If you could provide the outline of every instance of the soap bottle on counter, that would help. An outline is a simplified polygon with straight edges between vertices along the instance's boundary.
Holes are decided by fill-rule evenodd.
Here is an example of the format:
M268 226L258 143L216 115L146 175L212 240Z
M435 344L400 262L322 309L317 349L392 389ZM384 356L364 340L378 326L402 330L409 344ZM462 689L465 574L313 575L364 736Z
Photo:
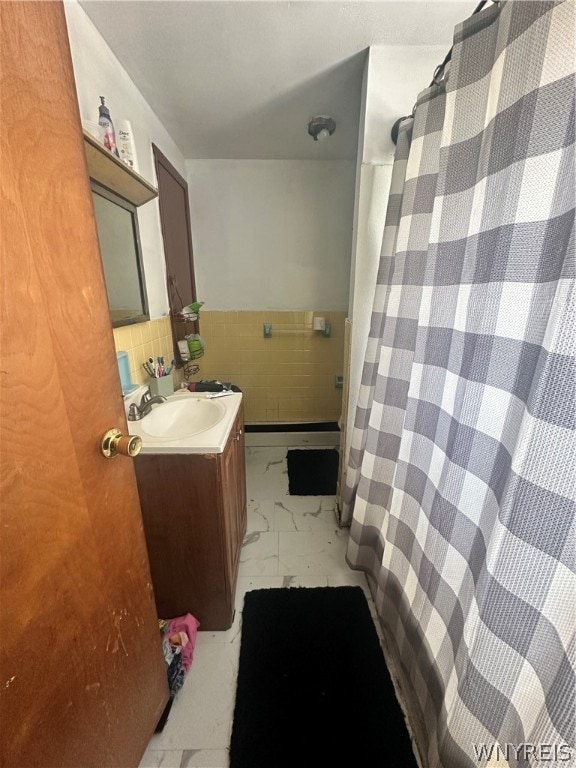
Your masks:
M104 133L104 145L114 154L119 157L119 153L117 148L114 128L109 109L105 105L105 97L101 96L101 104L99 107L99 123Z

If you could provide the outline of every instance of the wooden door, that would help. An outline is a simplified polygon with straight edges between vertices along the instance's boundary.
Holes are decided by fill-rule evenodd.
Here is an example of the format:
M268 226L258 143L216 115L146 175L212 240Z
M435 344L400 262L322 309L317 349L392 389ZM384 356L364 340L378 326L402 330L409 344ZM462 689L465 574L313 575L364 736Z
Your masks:
M5 768L127 768L137 765L167 699L168 693L132 461L122 456L107 461L98 449L101 435L112 426L126 427L93 213L64 15L61 2L0 2L1 98L1 314L1 605L0 763Z
M188 189L186 181L157 147L153 144L153 149L158 187L160 212L166 267L172 329L175 346L174 353L176 360L180 360L177 342L187 335L198 331L198 323L181 323L176 321L176 315L185 306L197 300L194 270Z

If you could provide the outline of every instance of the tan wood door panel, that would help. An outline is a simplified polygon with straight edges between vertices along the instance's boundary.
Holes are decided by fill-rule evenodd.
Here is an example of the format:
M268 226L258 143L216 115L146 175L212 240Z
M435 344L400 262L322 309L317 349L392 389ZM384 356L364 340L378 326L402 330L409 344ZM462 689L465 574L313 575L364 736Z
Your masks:
M107 461L99 451L99 438L109 427L126 427L94 220L63 9L60 2L0 2L1 98L1 284L1 553L1 676L0 681L1 763L4 768L99 768L136 766L167 699L168 693L132 461L122 456Z

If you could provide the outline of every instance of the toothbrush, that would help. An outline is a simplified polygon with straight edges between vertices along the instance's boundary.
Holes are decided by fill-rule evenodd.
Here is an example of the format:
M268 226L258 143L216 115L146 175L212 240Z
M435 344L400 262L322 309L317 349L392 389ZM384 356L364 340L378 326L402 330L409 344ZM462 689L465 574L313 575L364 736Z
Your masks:
M209 392L206 394L206 398L209 399L224 397L226 396L236 394L231 390L222 390L224 391L214 392Z

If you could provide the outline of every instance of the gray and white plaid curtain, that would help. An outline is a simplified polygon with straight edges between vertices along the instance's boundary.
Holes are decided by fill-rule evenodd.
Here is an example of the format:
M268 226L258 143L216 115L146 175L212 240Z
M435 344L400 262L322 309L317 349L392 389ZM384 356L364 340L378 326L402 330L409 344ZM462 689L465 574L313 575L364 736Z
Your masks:
M424 767L485 765L503 754L511 765L576 765L575 731L576 559L575 508L575 234L574 104L575 37L574 2L509 2L487 8L456 28L451 65L443 81L420 94L413 118L402 123L384 234L382 253L347 478L346 499L352 518L347 561L370 575L384 629L389 662L393 668Z

